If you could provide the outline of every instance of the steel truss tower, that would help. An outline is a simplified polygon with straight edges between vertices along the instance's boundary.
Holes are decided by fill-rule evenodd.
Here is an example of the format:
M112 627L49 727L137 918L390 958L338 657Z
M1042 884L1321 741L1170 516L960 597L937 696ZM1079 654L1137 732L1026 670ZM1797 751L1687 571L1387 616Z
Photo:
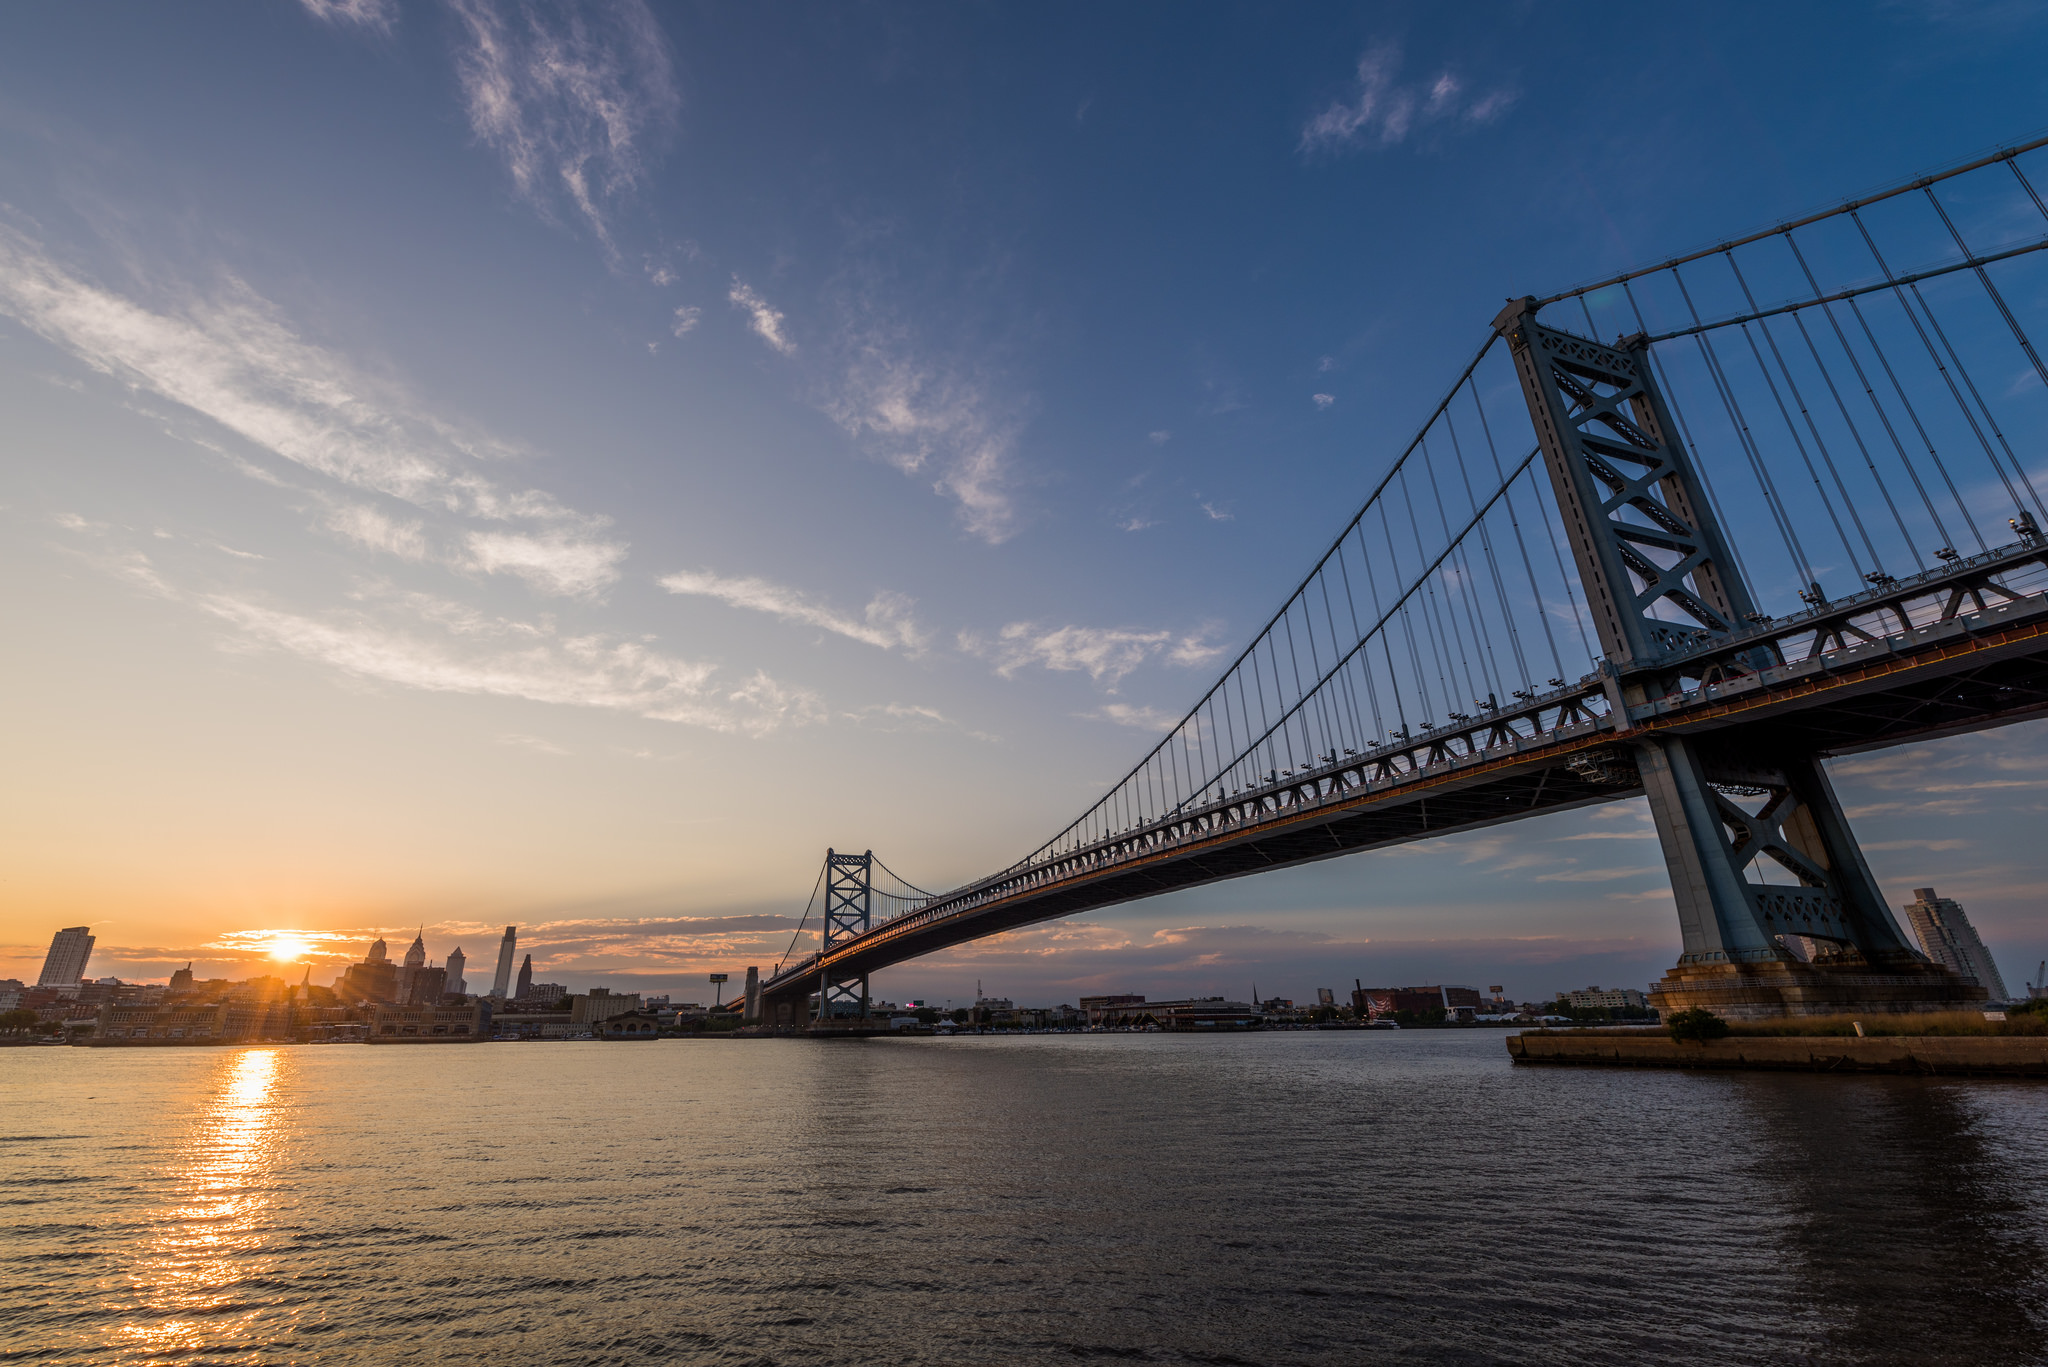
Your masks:
M1964 994L1908 946L1867 865L1817 755L1794 748L1630 733L1629 706L1670 692L1678 672L1665 662L1759 620L1709 499L1658 390L1645 337L1608 346L1541 325L1535 299L1512 302L1494 322L1509 344L1606 660L1606 683L1623 746L1614 761L1635 764L1647 796L1673 886L1685 952L1658 992L1663 1004L1683 1008L1689 991L1734 1014L1820 1007L1836 995L1869 1003L1874 969L1903 1001ZM1810 964L1787 945L1797 936L1825 947ZM1765 857L1790 877L1775 884L1758 880ZM1781 663L1765 647L1748 668Z
M865 933L872 924L872 852L842 855L828 849L825 871L825 895L822 955L828 955L837 944ZM869 987L867 976L835 981L827 968L819 975L818 1020L822 1022L837 1016L865 1017L868 1013Z

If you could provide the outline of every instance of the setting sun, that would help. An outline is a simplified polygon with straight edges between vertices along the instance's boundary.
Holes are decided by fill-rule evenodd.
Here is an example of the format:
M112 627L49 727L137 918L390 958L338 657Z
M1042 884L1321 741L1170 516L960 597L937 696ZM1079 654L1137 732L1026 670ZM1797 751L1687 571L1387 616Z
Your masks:
M297 932L283 931L274 933L269 939L266 945L270 958L284 962L295 962L301 960L309 951L311 947L308 941Z

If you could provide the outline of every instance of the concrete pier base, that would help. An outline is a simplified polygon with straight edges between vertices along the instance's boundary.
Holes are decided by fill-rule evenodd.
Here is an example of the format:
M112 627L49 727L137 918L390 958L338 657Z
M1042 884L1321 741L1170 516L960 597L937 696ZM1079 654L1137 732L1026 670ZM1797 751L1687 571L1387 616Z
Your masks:
M1849 1014L1885 1015L1972 1009L1987 1000L1987 990L1940 965L1920 961L1877 966L1856 958L1814 963L1788 959L1743 963L1680 963L1652 988L1648 1002L1664 1015L1700 1006L1727 1020L1759 1020L1777 1017Z

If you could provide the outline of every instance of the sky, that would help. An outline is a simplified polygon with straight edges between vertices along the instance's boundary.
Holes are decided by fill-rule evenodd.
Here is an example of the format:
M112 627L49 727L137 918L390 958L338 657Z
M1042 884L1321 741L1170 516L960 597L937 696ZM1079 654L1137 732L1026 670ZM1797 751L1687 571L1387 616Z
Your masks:
M2048 124L2048 13L2023 4L1652 7L1629 21L1532 5L483 4L481 0L278 0L264 4L12 6L0 11L0 618L10 667L0 673L0 976L32 977L55 928L92 925L95 976L282 972L271 945L325 982L376 938L466 951L475 988L512 923L541 980L708 997L705 975L773 964L790 946L826 848L870 850L920 887L945 889L1010 863L1080 813L1178 718L1325 548L1484 335L1501 302L1644 264L2020 139ZM963 1003L980 990L1036 1005L1098 991L1312 997L1314 987L1453 980L1540 998L1570 985L1647 985L1679 952L1669 886L1640 800L1179 893L975 943L888 970L877 993ZM2015 992L2048 953L2039 844L2048 732L2035 723L1836 762L1831 770L1891 901L1929 883L1967 906Z

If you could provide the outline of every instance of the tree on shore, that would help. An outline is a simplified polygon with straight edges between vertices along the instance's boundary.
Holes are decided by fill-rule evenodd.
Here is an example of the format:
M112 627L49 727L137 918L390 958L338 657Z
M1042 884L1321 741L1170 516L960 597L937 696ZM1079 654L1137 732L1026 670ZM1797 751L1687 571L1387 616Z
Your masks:
M1673 1041L1703 1043L1730 1035L1730 1026L1726 1021L1704 1008L1697 1007L1673 1013L1666 1024Z

